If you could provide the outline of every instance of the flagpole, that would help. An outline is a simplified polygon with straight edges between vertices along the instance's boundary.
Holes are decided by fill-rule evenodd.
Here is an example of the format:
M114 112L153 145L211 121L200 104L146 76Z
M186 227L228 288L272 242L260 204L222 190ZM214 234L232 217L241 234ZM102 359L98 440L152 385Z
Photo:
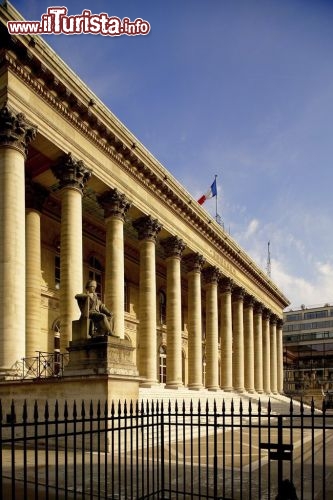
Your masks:
M217 208L217 183L216 185L217 174L215 174L215 178L216 192L216 212L215 219L217 222L217 215L218 217Z

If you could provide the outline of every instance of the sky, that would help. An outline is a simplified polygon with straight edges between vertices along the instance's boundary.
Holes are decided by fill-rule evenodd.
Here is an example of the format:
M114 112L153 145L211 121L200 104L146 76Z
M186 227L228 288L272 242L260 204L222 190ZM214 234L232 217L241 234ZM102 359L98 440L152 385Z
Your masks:
M291 302L290 309L333 302L333 234L331 220L333 209L332 183L333 140L332 136L333 104L333 0L79 0L69 0L60 4L67 6L69 15L79 15L84 9L132 20L142 18L150 23L151 29L147 36L53 35L43 37L106 105L196 199L206 192L217 174L217 212L222 218L225 229L262 269L266 269L270 241L271 278ZM11 0L13 4L27 20L39 20L50 6L59 5L43 0ZM214 217L216 213L216 204L213 198L202 206Z

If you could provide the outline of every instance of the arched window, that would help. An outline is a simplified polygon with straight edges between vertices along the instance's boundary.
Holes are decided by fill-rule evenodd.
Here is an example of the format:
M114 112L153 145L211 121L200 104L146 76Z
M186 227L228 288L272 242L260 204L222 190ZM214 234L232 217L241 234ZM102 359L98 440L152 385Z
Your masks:
M166 295L164 291L162 290L160 290L159 295L159 306L160 324L165 324L166 322Z
M56 239L55 244L56 253L54 257L54 285L57 290L60 288L60 241Z
M89 280L95 280L97 284L96 294L102 299L103 295L103 269L101 263L95 255L92 255L89 259Z
M166 360L167 362L166 356L167 358L166 351L166 347L161 345L159 349L159 382L162 383L166 383Z

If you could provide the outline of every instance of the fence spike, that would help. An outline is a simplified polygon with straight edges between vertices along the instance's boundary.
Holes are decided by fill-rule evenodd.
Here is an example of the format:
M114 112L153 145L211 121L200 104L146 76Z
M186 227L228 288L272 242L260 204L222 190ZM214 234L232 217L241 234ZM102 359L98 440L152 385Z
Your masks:
M57 399L55 403L55 407L54 416L57 421L59 418L59 407L58 400Z
M76 400L74 400L73 407L73 418L76 419L77 419L77 407Z
M68 404L66 399L64 406L64 419L67 420L69 415L68 408Z
M86 413L85 408L85 404L83 400L82 399L81 406L81 416L84 420L85 418Z
M27 401L25 398L23 406L23 411L22 418L23 422L26 422L28 418Z
M48 401L46 401L44 411L44 418L46 422L49 418L49 406Z
M37 400L35 400L34 407L34 420L37 421L38 419L38 405Z

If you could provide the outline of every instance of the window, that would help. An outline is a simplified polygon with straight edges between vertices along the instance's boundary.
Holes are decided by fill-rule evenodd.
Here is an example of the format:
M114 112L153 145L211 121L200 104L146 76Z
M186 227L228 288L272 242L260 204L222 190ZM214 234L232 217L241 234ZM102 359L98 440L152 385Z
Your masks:
M54 264L54 272L55 288L58 289L60 288L60 255L55 255Z
M327 317L328 315L328 311L326 310L322 310L320 311L316 311L308 312L304 313L304 319L311 319Z
M160 346L159 351L159 382L162 383L166 383L166 350L165 346Z
M288 314L286 317L286 321L298 321L302 319L302 314L300 313L296 314Z
M159 304L160 320L160 324L165 324L166 322L166 295L164 291L162 289L159 293Z
M95 280L97 284L97 287L96 292L99 298L101 299L103 295L103 284L102 280L103 272L102 266L100 262L97 258L96 256L91 256L89 259L89 280Z

